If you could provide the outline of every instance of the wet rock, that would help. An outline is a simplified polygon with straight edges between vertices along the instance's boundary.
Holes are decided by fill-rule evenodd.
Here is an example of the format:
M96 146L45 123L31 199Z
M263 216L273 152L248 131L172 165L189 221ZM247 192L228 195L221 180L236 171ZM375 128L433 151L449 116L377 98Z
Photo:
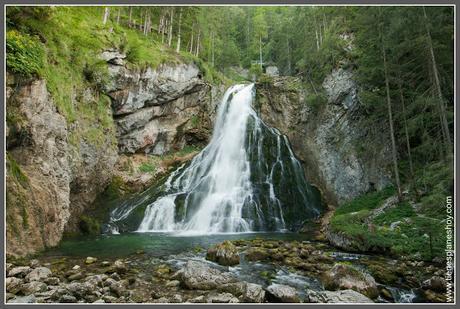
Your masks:
M437 292L445 292L446 288L446 282L444 278L438 276L434 276L429 279L422 282L422 288L424 289L428 289Z
M32 281L28 283L27 283L22 286L21 291L23 294L28 295L40 292L42 292L46 291L47 287L47 286L45 283L37 281Z
M9 300L14 298L16 296L12 293L8 293L8 291L5 295L5 299L8 303Z
M13 277L24 278L28 273L32 271L32 269L28 266L21 266L17 267L13 267L8 273L8 277Z
M357 269L351 266L344 264L335 264L334 267L323 275L322 280L325 288L329 290L342 290L351 289L363 294L371 298L376 298L379 294L375 280L372 276Z
M292 303L296 303L300 302L300 298L298 297L297 292L294 288L286 285L278 284L273 284L269 286L268 286L266 290L267 292L267 300L270 302Z
M110 262L108 261L103 261L102 263L101 261L101 266L106 267L110 265Z
M166 279L167 278L169 277L171 272L171 268L167 265L165 264L161 264L156 267L155 272L154 272L157 277Z
M233 294L233 295L238 297L242 295L245 292L246 288L246 282L234 282L230 283L224 284L218 288L219 292L227 292Z
M102 299L99 299L93 302L94 303L104 303L106 302Z
M240 261L238 251L234 244L228 240L223 242L215 245L209 248L206 255L206 259L213 261L221 265L228 266L238 265Z
M78 265L76 265L72 267L72 270L79 270L81 267Z
M107 276L103 274L104 275L97 275L87 276L85 279L85 283L95 288L99 287L103 287L103 283L107 278Z
M251 261L258 261L267 259L269 256L269 255L266 249L258 247L252 247L247 250L246 251L244 256L246 260Z
M446 298L445 294L439 293L434 292L436 291L429 290L425 290L424 293L424 295L427 301L433 303L442 303L446 302Z
M26 281L41 281L51 276L52 274L51 270L49 268L43 267L38 267L34 269L25 277Z
M182 303L183 301L183 299L181 295L179 294L175 294L170 298L169 302L174 303Z
M364 295L353 290L347 289L349 290L331 291L320 291L318 292L310 290L306 290L306 302L315 303L373 303L373 301Z
M396 275L394 270L386 265L373 264L368 267L370 274L375 278L377 282L388 285L388 284L392 284L398 281L398 276Z
M23 281L21 279L14 277L9 277L5 279L5 283L6 291L11 293L13 294L17 294L21 289Z
M238 298L237 298L230 293L221 293L217 294L211 293L212 294L208 295L207 300L208 303L239 303L239 302Z
M36 303L36 297L33 295L30 295L26 296L17 296L14 298L9 300L8 303Z
M95 263L97 260L97 258L91 257L87 257L85 261L85 264L89 264L87 265Z
M380 291L380 295L384 298L391 301L394 301L394 297L393 296L389 290L385 288L381 288Z
M67 283L66 288L69 292L69 293L78 298L84 298L87 294L91 294L93 291L93 289L89 286L83 283L77 282L72 282L68 284Z
M231 274L227 273L223 273L216 269L212 268L205 264L200 262L194 261L188 261L184 267L175 274L172 278L180 280L185 287L189 289L193 289L208 290L215 289L224 284L238 281Z

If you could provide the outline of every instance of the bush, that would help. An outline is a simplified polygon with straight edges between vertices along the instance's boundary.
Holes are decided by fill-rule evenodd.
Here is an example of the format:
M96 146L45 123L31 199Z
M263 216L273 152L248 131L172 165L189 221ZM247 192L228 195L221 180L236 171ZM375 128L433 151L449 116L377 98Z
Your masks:
M29 77L40 73L44 62L44 51L42 43L41 44L37 38L24 33L21 33L15 30L11 30L7 32L6 45L6 60L7 68L11 71L18 74Z
M319 94L314 93L308 95L305 100L307 105L313 109L314 111L318 111L320 107L326 104L327 102L326 96L323 94L319 93Z

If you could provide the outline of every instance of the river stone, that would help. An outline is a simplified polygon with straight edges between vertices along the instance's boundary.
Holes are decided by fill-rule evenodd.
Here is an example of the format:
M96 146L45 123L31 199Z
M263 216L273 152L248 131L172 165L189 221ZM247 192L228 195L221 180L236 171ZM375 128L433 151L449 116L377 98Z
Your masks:
M8 277L15 277L24 278L32 269L28 266L18 266L20 267L15 267L11 269L8 273Z
M323 275L322 279L324 287L328 290L344 290L351 289L363 294L372 299L377 297L379 293L375 280L372 276L360 270L348 265L344 264L335 264L334 267Z
M86 264L92 264L96 262L97 260L97 258L91 257L90 256L86 258L85 263Z
M52 274L51 270L49 268L43 267L38 267L34 269L26 276L25 280L30 282L33 281L41 281L51 276Z
M36 301L36 297L33 295L29 295L27 296L17 296L14 298L9 300L8 303L35 303Z
M81 267L78 265L74 265L72 268L72 270L79 270Z
M209 290L218 288L220 286L227 283L236 282L236 278L234 278L231 274L227 273L223 273L216 269L212 268L205 264L201 262L193 261L188 261L184 267L174 274L173 279L179 279L186 288L191 289Z
M82 272L76 272L78 273L71 274L68 278L69 281L79 280L83 278L84 276Z
M54 286L59 284L60 283L60 279L57 277L50 277L45 279L42 281L48 285Z
M246 283L246 287L242 296L242 301L248 303L260 303L264 302L265 298L265 292L261 286L257 284L251 283Z
M208 295L207 300L208 303L239 303L239 302L238 298L234 297L231 293L221 293L217 294L211 293L212 294Z
M59 299L59 302L64 303L77 303L77 298L73 296L68 294L66 294L62 295Z
M23 281L21 279L14 277L9 277L5 279L5 283L6 291L11 293L13 294L17 294L21 289Z
M40 292L42 292L46 291L47 287L47 286L45 283L37 281L32 281L28 283L27 283L22 286L21 291L23 294L28 295Z
M432 290L436 292L445 292L446 288L446 282L444 278L438 276L434 276L429 279L422 282L422 288L424 289L428 289Z
M124 294L124 290L125 290L122 284L119 282L111 278L108 278L104 283L104 285L109 287L111 292L112 292L119 297L120 297Z
M364 295L353 290L349 289L348 290L332 291L318 291L320 292L309 290L306 291L306 301L312 303L373 303L373 301Z
M127 268L125 264L122 260L118 259L113 263L113 267L114 272L116 272L120 274L122 274L126 272Z
M206 255L206 259L213 261L221 265L228 266L238 265L240 261L238 251L234 244L228 240L218 244L217 244L209 248Z
M300 298L298 297L297 292L294 288L286 285L278 284L273 284L269 286L268 286L266 290L267 290L267 298L270 302L293 303L298 303L300 302Z

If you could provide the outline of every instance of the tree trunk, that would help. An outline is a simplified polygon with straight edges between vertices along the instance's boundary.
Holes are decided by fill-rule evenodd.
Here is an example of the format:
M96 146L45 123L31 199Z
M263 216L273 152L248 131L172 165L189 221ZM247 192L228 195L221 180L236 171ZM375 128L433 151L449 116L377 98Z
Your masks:
M172 44L173 32L173 28L174 12L174 8L171 8L170 20L169 31L168 36L169 34L168 41L168 45L170 48Z
M141 11L141 18L140 16L141 20L140 18L139 30L142 31L143 23L143 15Z
M412 159L410 142L407 124L407 116L404 97L401 84L401 80L399 80L398 87L399 87L400 99L402 105L403 113L403 120L405 135L407 151L408 151L409 164L411 180L414 180L414 174L413 163Z
M390 128L390 132L392 151L392 159L394 167L395 179L397 188L398 196L399 200L402 194L401 190L397 157L396 143L394 133L394 127L391 102L389 84L387 63L386 54L384 43L383 35L380 23L379 24L379 33L381 41L381 50L383 59L384 73L385 78L386 98L388 110L388 116ZM379 12L380 14L380 7Z
M262 52L262 43L261 34L259 37L259 57L260 65L261 69L263 69L263 65Z
M452 142L449 129L443 97L441 89L438 70L432 42L431 34L429 28L429 23L426 12L425 7L422 6L425 20L425 26L429 48L434 78L435 86L438 98L438 107L440 115L441 121L441 126L445 139L447 150L449 155L453 154L452 147Z
M110 8L106 7L105 6L103 20L103 24L104 26L107 22L110 14Z
M195 56L198 57L199 57L200 47L201 30L202 29L199 29L196 42L196 52Z
M191 37L190 42L190 46L189 53L191 53L192 55L193 51L193 47L194 35L194 29L195 23L193 23L192 26Z
M120 19L120 9L118 9L117 18L116 22L117 24L118 25L119 25Z
M180 51L181 41L181 30L182 14L182 8L180 8L179 18L178 33L178 37L176 49L176 52L178 52Z
M132 26L132 7L131 6L129 12L129 16L128 27L131 28Z

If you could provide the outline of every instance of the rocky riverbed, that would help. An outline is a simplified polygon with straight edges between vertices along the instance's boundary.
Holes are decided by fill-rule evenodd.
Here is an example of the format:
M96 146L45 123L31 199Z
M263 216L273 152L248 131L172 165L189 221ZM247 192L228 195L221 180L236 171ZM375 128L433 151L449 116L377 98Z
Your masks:
M34 259L9 260L6 266L6 300L10 303L253 303L274 302L293 303L297 302L316 303L332 303L345 302L358 303L381 302L444 302L445 281L442 266L409 260L402 261L381 257L338 252L323 242L313 241L295 241L255 238L223 242L206 248L199 247L177 254L159 257L140 251L122 258L80 257L43 255Z

